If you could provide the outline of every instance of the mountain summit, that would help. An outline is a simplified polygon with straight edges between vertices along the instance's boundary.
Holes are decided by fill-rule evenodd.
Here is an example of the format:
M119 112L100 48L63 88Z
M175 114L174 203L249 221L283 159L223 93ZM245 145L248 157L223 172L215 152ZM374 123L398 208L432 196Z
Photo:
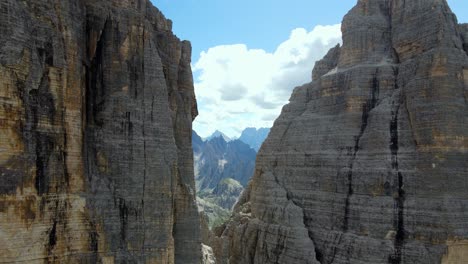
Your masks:
M269 128L260 128L258 129L251 127L250 128L246 128L242 133L239 139L240 140L252 147L254 150L258 152L262 144L268 135L270 130Z
M217 130L211 134L211 135L206 138L205 137L205 141L208 141L214 138L221 137L225 140L224 141L228 142L232 140L232 139L222 132L218 130Z

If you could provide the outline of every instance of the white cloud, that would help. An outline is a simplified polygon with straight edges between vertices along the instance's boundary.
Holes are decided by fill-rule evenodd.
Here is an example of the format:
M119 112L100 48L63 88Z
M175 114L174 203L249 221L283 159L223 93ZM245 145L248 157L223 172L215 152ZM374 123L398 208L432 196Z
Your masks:
M237 136L246 127L270 127L280 112L283 105L287 103L290 95L294 87L311 81L311 72L315 62L323 57L330 48L341 42L340 24L329 26L317 26L310 32L302 28L294 29L288 39L279 45L273 54L260 49L250 49L244 44L215 46L201 53L200 58L193 66L194 73L198 73L198 77L195 81L195 90L199 104L199 114L194 123L194 129L202 136L207 136L217 129L224 132L229 136Z
M246 87L244 85L240 84L228 84L224 86L223 87L220 92L221 92L221 100L228 101L236 101L240 100L245 97L248 91Z

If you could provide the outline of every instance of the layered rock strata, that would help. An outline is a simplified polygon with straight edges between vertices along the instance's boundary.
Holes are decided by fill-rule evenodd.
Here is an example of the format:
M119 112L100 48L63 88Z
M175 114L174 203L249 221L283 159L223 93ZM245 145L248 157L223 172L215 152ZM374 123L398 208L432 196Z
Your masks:
M258 154L255 175L236 207L236 212L218 235L214 248L217 259L224 263L393 263L465 263L468 255L468 113L468 56L466 50L466 25L460 25L444 0L359 0L357 4L345 17L342 24L343 46L333 48L324 59L317 63L313 75L314 81L296 88Z
M53 263L201 263L199 220L195 199L191 142L191 122L197 114L190 66L191 48L189 42L181 42L171 31L171 22L146 0L54 1L50 0L32 1L3 0L0 4L0 121L0 258L2 262Z

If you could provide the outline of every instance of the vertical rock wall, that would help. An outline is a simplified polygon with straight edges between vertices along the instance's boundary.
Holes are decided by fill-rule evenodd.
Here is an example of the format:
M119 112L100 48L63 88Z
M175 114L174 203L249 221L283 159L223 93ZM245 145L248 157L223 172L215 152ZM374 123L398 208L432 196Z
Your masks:
M0 3L0 87L0 257L5 262L52 263L100 262L109 263L199 263L201 254L198 216L194 198L195 193L191 144L191 122L197 114L190 65L191 48L189 42L181 42L171 32L171 22L146 0L128 1L27 1L5 0Z
M316 64L313 74L314 81L294 90L289 104L285 106L258 155L255 176L237 206L235 214L218 237L214 249L218 259L231 263L425 263L464 263L468 254L468 138L468 107L467 94L468 56L466 52L466 27L458 25L455 17L444 0L361 0L345 17L342 24L343 46L333 48L324 59Z

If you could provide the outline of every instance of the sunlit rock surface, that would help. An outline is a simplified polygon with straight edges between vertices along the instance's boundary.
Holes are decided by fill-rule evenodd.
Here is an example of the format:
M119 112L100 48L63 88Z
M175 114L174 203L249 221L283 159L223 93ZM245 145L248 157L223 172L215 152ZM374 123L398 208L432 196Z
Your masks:
M343 45L335 48L321 61L316 64L313 82L296 88L259 152L254 177L236 207L236 213L220 232L213 247L217 260L226 263L372 263L466 263L468 251L468 65L466 25L460 25L444 0L361 0L345 17L342 24Z
M216 264L216 261L213 252L212 248L208 246L203 244L202 247L202 258L203 258L201 263L204 264Z
M172 22L168 20L146 0L57 1L47 0L3 0L0 4L0 232L0 258L2 262L51 263L201 263L199 220L196 204L191 141L191 123L197 112L190 66L191 48L189 42L182 42L171 33Z

